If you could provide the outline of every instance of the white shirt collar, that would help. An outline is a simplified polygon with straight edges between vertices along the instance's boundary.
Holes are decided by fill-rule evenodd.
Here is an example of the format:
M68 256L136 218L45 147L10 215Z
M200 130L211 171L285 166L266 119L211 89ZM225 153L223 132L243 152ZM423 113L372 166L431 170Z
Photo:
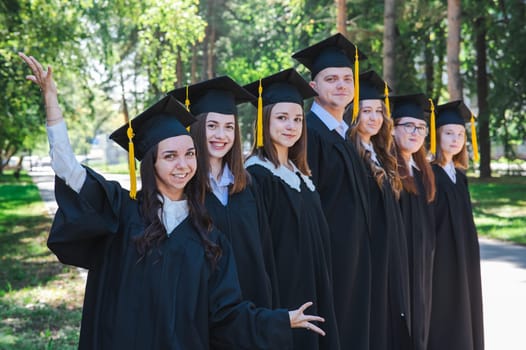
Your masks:
M318 104L314 101L311 107L311 111L324 123L329 130L336 130L345 140L345 136L349 127L345 121L339 122L326 110L322 106Z
M259 165L267 169L274 175L281 179L293 189L301 193L301 181L297 174L299 174L303 180L310 191L315 191L315 187L313 183L309 177L301 173L294 163L289 162L293 169L291 170L285 166L281 165L277 168L269 161L267 159L263 160L256 156L250 156L245 163L245 167L248 167L252 165Z
M450 162L448 163L442 167L453 183L456 183L456 170L453 162Z
M411 154L409 162L409 172L412 177L413 175L413 168L414 168L420 171L420 170L413 158Z
M372 143L366 143L362 141L362 144L365 149L370 152L371 156L371 160L377 164L379 167L380 165L380 163L378 159Z
M228 203L229 186L234 183L234 176L226 163L225 164L223 170L219 179L215 178L212 173L209 174L210 186L213 193L224 206Z
M189 212L187 200L183 200L173 201L167 197L163 195L163 207L159 211L159 216L162 222L165 227L168 237L174 229L188 216Z

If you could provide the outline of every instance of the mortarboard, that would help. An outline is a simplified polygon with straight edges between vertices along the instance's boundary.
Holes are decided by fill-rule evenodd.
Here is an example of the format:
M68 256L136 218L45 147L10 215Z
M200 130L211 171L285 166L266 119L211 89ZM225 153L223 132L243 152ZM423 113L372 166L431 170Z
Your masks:
M196 120L177 100L170 96L166 96L147 109L111 134L109 137L123 148L129 152L130 178L131 183L130 188L130 197L135 199L136 189L135 166L135 158L141 162L146 152L161 141L171 137L183 135L188 135L186 128Z
M244 86L244 88L254 95L258 95L258 104L257 102L258 114L256 128L256 144L258 148L263 146L262 110L263 106L283 102L290 102L299 104L303 107L303 100L317 95L310 85L299 75L295 69L290 68L251 83Z
M462 100L457 100L436 106L436 128L449 124L455 124L465 126L466 123L471 122L471 130L472 144L474 156L474 160L478 161L479 158L474 116L468 107L464 103Z
M202 113L214 112L224 114L237 114L237 109L236 105L245 102L254 101L255 97L248 92L228 76L223 76L208 80L184 87L173 90L167 93L186 105L189 110L194 116Z
M386 107L386 113L389 118L391 116L390 107L389 94L392 90L382 78L381 78L375 71L371 70L360 74L360 83L359 81L360 90L359 101L364 100L373 99L384 100ZM356 121L356 118L353 113L353 118L352 122Z
M311 71L311 79L313 80L319 72L326 68L333 67L346 67L353 68L354 63L354 90L355 102L359 99L360 90L359 83L359 61L367 59L367 56L357 49L359 48L340 33L334 35L311 46L299 51L291 56L305 66ZM356 118L358 113L358 104L354 104L353 111L353 122Z

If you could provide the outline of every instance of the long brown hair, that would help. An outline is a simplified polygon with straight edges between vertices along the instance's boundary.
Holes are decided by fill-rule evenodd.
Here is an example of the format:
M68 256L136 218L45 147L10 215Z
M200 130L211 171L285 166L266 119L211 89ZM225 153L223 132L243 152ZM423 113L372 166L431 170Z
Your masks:
M204 197L206 193L211 191L209 175L211 170L210 165L210 160L207 146L206 131L206 125L208 113L203 113L196 116L196 121L190 126L190 133L194 141L197 153L199 154L198 163L199 174L195 176L199 177L198 181L201 187L200 192L202 196L201 200L204 201ZM222 172L226 163L234 176L234 181L229 190L229 194L234 194L243 191L250 181L250 177L244 166L244 161L242 153L241 137L239 124L237 116L234 116L235 124L235 133L233 145L231 149L224 157L222 161Z
M386 107L383 101L380 100L382 105L382 113L383 123L378 133L370 138L373 144L379 160L383 166L378 166L372 161L370 152L365 149L362 143L358 130L358 126L361 116L359 112L356 122L350 127L350 137L359 153L362 158L370 169L379 187L381 188L386 177L391 187L394 194L398 198L402 188L402 183L399 176L397 168L397 160L394 154L394 143L392 134L393 126L393 121L386 114ZM362 103L360 100L360 112L362 108Z
M468 169L469 164L469 157L466 143L468 135L464 134L464 143L462 148L460 152L452 157L453 162L455 167L464 170ZM444 125L438 128L436 132L437 137L436 141L437 147L436 154L432 164L437 164L441 166L446 166L447 161L441 149L440 145L441 139L441 135Z
M138 195L140 202L140 212L145 221L147 226L142 235L136 237L134 241L141 259L152 251L153 248L158 248L160 244L167 238L167 232L159 217L158 213L163 205L163 197L157 187L156 179L155 166L158 150L158 146L156 145L146 152L140 165L140 170L142 186L141 190ZM212 222L203 203L200 201L198 177L194 176L185 187L184 192L188 201L189 215L192 224L196 229L204 247L206 257L214 268L222 252L220 247L209 239L208 236L212 228Z
M422 178L423 184L426 194L426 199L428 203L432 202L434 199L436 191L435 178L430 164L427 159L427 151L424 144L411 156L422 173ZM398 170L402 185L404 190L411 194L419 195L418 190L413 176L411 176L406 161L402 156L398 145L395 141L397 153Z
M257 148L255 142L250 155L255 155L262 159L268 159L277 169L280 165L280 164L276 149L270 136L270 119L272 108L277 104L270 104L263 107L263 148ZM303 174L309 176L311 175L311 171L308 165L307 156L307 139L306 120L304 113L303 106L301 106L303 114L302 129L301 136L295 144L288 149L288 157ZM256 129L253 135L257 134Z

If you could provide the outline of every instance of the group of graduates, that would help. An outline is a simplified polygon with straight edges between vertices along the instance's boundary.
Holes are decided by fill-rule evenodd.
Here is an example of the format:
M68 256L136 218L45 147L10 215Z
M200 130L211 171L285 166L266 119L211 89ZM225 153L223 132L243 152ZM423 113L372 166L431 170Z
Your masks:
M44 69L36 59L20 54L34 74L26 77L40 86L44 98L58 209L47 244L63 263L88 268L79 349L361 349L467 350L484 349L479 248L465 172L468 165L465 124L473 115L461 100L435 106L425 94L396 95L374 70L359 74L359 63L367 57L340 33L292 55L312 73L308 83L292 67L242 87L226 75L174 90L109 136L128 152L131 164L139 160L142 187L138 192L133 180L129 191L77 162L71 148L50 67ZM247 159L242 154L237 105L250 101L256 107L255 144ZM304 113L304 100L314 97L310 112ZM424 144L430 135L430 151Z

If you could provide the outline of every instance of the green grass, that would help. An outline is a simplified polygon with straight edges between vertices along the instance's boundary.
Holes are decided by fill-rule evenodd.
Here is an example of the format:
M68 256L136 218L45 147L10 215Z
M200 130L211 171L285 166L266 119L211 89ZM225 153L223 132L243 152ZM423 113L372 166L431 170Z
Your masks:
M51 222L37 189L27 175L22 175L18 181L9 173L0 176L0 349L77 349L84 284L76 269L62 265L45 245Z
M526 244L526 177L498 177L490 180L470 179L470 191L472 199L475 222L480 235L502 240L511 241L522 244Z

